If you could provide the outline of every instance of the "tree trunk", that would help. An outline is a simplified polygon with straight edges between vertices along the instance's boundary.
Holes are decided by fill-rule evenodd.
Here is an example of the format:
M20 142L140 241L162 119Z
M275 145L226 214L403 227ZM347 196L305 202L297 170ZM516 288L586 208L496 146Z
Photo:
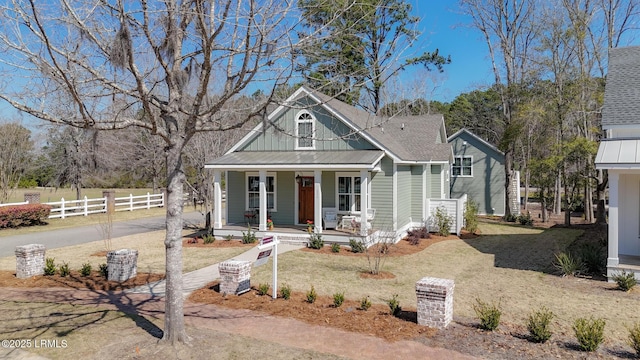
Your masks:
M608 183L608 174L602 170L598 170L598 174L597 195L597 201L596 224L606 224L606 218L605 195L605 191L607 187Z
M561 176L560 172L558 172L558 176L556 179L555 189L554 200L554 214L556 215L560 215L562 211L562 198L561 193L562 193L561 189L562 185Z
M511 184L513 176L512 172L513 164L513 154L510 148L505 151L505 188L506 186L505 193L505 218L509 218L512 214L511 209L511 201L512 199ZM512 215L517 215L516 213Z
M526 211L530 210L528 208L529 186L530 174L528 169L526 169L525 172L525 181L524 202L524 210Z
M185 176L182 166L182 143L177 143L169 147L167 151L166 232L165 244L166 254L166 273L165 318L163 340L173 344L187 341L188 337L185 330L183 304L183 287L182 272L183 268L182 257L182 249L183 209L184 205L183 198L183 185L185 181Z
M564 218L565 218L564 224L567 225L571 225L571 212L570 208L569 195L567 182L566 179L563 183L564 187L564 202L563 200L565 210L565 214ZM563 168L563 174L565 170Z
M544 187L541 187L539 191L541 200L541 210L542 222L544 223L548 222L548 216L547 207L546 196Z

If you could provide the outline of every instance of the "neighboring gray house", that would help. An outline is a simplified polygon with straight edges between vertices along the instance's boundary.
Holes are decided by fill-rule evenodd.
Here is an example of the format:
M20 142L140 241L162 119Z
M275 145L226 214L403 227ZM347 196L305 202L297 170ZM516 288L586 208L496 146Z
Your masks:
M610 49L603 110L602 111L602 127L607 138L601 140L595 162L597 169L608 170L609 191L607 276L611 279L612 275L623 270L635 272L636 279L640 279L640 122L640 46Z
M449 198L448 173L452 157L451 148L446 141L446 132L442 115L399 117L378 117L302 86L286 102L271 113L266 121L257 126L221 157L208 161L205 167L214 171L214 187L216 194L220 193L222 172L226 173L226 208L221 207L220 196L215 196L214 228L222 228L222 215L219 209L226 211L227 224L246 224L247 212L256 211L260 232L267 229L267 216L271 217L276 225L305 225L309 220L319 225L327 208L336 212L340 216L354 216L364 224L368 210L375 209L375 215L371 224L373 229L393 230L399 233L420 225L428 216L426 198ZM315 231L321 232L322 228L318 226Z
M452 147L454 158L451 167L450 193L452 198L458 198L465 194L478 205L478 213L484 215L494 215L503 216L505 212L505 164L504 154L493 145L464 128L447 138Z

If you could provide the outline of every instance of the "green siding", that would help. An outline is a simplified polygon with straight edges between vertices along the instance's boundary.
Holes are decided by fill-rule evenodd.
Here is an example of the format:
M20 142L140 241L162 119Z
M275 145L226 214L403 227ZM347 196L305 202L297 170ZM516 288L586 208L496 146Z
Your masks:
M323 172L321 181L322 183L322 197L323 207L332 208L337 208L336 199L336 180L335 176L336 172L330 171L332 172Z
M421 221L423 216L422 214L423 198L423 166L412 166L411 169L411 209L412 207L411 215L414 221Z
M442 194L441 187L441 165L431 165L430 168L429 186L430 192L430 198L440 199Z
M472 156L472 177L457 177L451 176L451 198L458 198L466 193L472 200L478 204L479 214L498 215L503 215L505 211L505 178L504 155L488 146L473 136L463 132L451 142L453 150L455 156ZM466 146L462 145L464 141L468 142Z
M275 224L289 225L295 223L295 203L294 205L295 197L295 172L277 172L276 188L277 194L277 212L272 212L272 218Z
M398 197L397 202L398 209L397 214L398 228L399 228L409 223L412 211L412 202L411 198L412 186L411 167L406 165L397 165L397 193Z
M295 134L296 117L304 110L312 114L315 118L315 138L320 140L315 140L315 150L322 151L351 150L369 150L377 148L357 134L351 134L351 130L344 123L328 112L321 106L317 105L311 106L303 103L295 108L286 110L272 121L283 131L276 130L273 126L269 126L266 131L256 136L239 151L288 151L295 150L296 139Z
M371 207L376 209L376 213L373 226L379 229L385 228L390 229L393 224L393 163L391 159L385 156L381 161L380 171L372 173L371 182Z
M246 202L246 189L245 185L246 179L244 172L229 171L227 175L226 188L227 186L226 193L227 194L226 203L228 214L227 223L244 223L244 217Z

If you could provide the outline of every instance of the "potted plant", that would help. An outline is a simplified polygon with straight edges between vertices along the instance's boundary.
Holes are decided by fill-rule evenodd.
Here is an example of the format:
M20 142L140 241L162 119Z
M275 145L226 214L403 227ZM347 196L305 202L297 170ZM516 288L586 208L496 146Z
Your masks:
M307 229L308 233L312 233L314 229L314 226L313 221L309 220L307 220Z
M273 230L274 226L274 224L271 218L267 219L267 227L269 230Z

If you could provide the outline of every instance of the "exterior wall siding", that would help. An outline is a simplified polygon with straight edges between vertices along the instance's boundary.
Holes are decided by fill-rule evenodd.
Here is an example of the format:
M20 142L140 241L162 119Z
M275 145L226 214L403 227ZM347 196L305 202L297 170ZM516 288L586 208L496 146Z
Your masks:
M456 138L451 141L454 156L472 156L472 177L451 176L450 185L452 198L458 198L466 193L470 200L474 201L478 206L478 210L479 214L491 215L504 215L505 211L505 177L504 156L469 134L462 133ZM468 142L466 146L462 145L464 141Z
M430 198L439 199L442 197L441 180L442 165L433 165L433 163L430 167L430 173L428 185L429 190Z
M289 171L285 172L277 172L276 188L277 206L277 212L271 213L274 224L290 225L296 223L295 214L295 195L296 188L295 183L295 172Z
M321 180L322 184L322 207L329 208L337 208L336 199L336 176L334 171L323 171Z
M227 223L244 223L245 221L244 217L246 201L246 185L245 187L246 178L244 172L230 171L229 170L226 181L226 192L227 196L226 200L228 216Z
M398 209L397 213L398 217L398 226L399 228L409 223L412 211L412 201L411 197L412 183L412 178L411 167L407 165L397 165L398 174L397 179L398 180L397 189L398 196L397 203Z
M374 228L391 228L393 224L393 205L394 201L393 196L393 163L391 159L385 156L381 161L380 172L372 172L371 183L371 207L376 209L376 213L373 224Z
M640 216L640 210L638 204L638 199L640 199L640 175L630 174L621 174L619 178L618 192L621 194L618 199L619 203L618 208L618 222L623 225L618 227L618 242L619 246L618 250L619 254L630 255L636 256L640 255L640 242L637 240L640 232L638 224L638 219Z
M422 220L423 216L422 212L423 196L424 198L423 189L423 166L416 165L411 167L411 216L414 221Z

